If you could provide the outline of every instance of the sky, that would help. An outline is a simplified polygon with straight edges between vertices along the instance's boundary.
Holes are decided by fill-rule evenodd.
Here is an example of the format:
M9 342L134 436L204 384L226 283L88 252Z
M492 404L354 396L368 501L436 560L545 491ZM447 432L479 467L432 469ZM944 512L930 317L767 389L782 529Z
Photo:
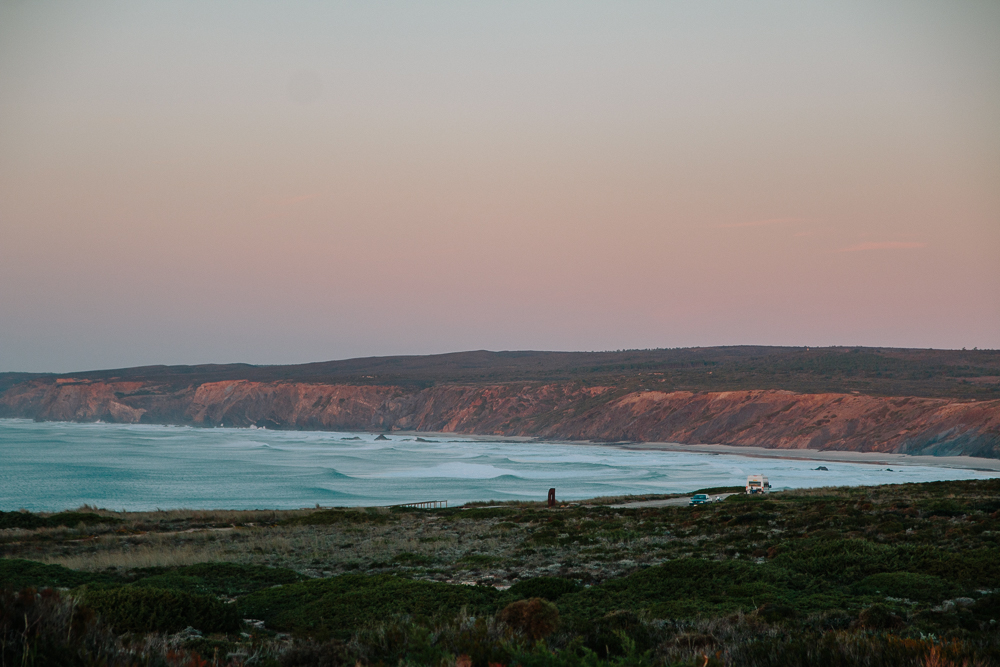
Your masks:
M164 363L293 363L366 356L486 349L599 350L744 344L1000 348L1000 4L994 0L783 2L282 2L175 0L168 2L0 0L0 371L68 371Z

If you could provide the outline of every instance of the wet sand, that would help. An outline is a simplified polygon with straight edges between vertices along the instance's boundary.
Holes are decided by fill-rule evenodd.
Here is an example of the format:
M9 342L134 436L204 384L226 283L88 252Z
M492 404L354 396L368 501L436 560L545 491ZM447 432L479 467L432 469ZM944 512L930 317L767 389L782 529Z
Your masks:
M613 447L630 450L665 451L722 455L732 455L753 458L772 458L826 462L839 462L894 466L921 466L996 472L1000 472L1000 459L965 456L938 456L830 450L790 449L773 449L760 447L714 444L687 444L664 442L621 442L613 443L575 440L553 440L521 436L498 436L444 432L398 431L388 434L390 438L415 438L451 440L458 439L467 439L471 441L508 442L541 442L563 445L579 445Z
M734 455L755 458L771 458L805 460L824 462L839 462L897 466L924 466L996 472L1000 472L1000 459L995 459L965 456L926 456L873 452L829 451L802 449L771 449L758 447L702 444L656 443L619 443L612 446L632 450L671 451L693 453Z

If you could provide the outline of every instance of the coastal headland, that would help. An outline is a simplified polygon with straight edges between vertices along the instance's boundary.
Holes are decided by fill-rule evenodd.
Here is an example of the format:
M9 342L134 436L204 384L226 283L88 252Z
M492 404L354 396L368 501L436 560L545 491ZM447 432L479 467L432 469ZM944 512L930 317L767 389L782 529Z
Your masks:
M51 420L330 430L442 432L614 443L672 443L769 449L1000 458L1000 352L855 348L773 348L746 346L590 353L481 351L429 356L369 358L287 366L216 365L147 367L63 374L0 374L0 416Z

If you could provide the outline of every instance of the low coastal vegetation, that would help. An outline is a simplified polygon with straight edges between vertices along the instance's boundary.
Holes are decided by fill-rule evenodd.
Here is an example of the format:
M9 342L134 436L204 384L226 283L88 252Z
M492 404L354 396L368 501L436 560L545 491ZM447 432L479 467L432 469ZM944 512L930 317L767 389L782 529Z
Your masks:
M740 346L731 347L580 353L482 351L440 355L359 359L284 366L217 365L131 368L63 375L0 374L0 418L58 421L389 433L448 433L571 441L665 443L726 443L739 446L824 449L947 456L1000 457L1000 350L921 350L857 348L781 348Z
M393 508L121 513L86 507L58 514L0 513L0 665L460 665L464 666L733 665L1000 665L1000 479L789 491L756 497L734 494L723 501L696 506L638 506L629 503L653 498L608 498L548 508L541 503L484 503L444 509Z
M390 385L412 389L455 384L466 386L523 383L581 382L587 385L604 385L630 391L642 389L700 391L779 389L804 393L859 393L880 396L914 396L987 400L1000 398L1000 350L943 350L898 348L725 346L713 347L608 351L604 352L482 351L399 357L380 357L280 366L253 366L245 364L212 364L200 366L158 366L77 373L70 378L57 379L54 374L0 373L0 394L17 384L35 381L80 383L119 380L147 383L147 387L131 391L131 397L190 388L205 383L239 380L255 382L295 382L349 385Z

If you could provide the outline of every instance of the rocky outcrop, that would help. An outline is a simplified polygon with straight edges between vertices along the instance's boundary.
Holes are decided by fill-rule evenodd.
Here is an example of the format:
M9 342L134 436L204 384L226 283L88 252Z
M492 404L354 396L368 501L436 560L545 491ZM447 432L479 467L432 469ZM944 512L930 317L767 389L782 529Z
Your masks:
M784 391L749 391L692 393L686 392L646 392L629 394L587 414L563 421L558 427L584 439L598 439L610 434L621 440L727 444L789 449L846 450L920 454L1000 457L1000 401L978 402L906 397L888 398L848 394L800 394Z
M0 416L53 420L161 423L212 426L259 426L296 429L437 431L571 440L709 443L795 449L823 449L945 455L968 455L1000 458L1000 402L906 397L877 397L854 394L804 394L775 390L715 392L630 392L619 387L584 386L578 383L521 384L515 383L482 386L440 385L425 389L285 382L220 381L179 389L146 382L107 382L67 378L20 383L0 395Z
M41 420L64 421L93 421L102 420L115 422L132 423L141 421L146 410L118 400L123 396L142 390L142 383L124 382L111 384L69 380L58 380L52 385L41 383L23 383L0 395L0 416L23 416Z

